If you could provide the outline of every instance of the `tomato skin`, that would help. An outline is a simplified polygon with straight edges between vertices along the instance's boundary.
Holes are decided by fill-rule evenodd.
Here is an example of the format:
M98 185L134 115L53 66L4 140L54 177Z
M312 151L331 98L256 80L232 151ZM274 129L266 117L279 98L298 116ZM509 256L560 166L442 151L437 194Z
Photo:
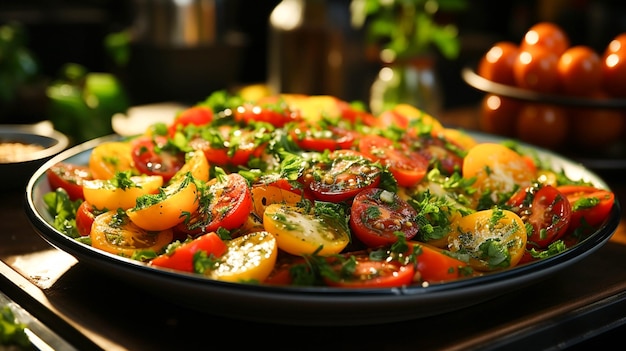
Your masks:
M244 103L243 105L239 106L233 111L235 120L241 122L248 124L252 122L265 122L271 124L276 127L281 127L288 123L300 120L301 116L299 112L290 108L285 102L281 100L276 103L271 104L267 103L259 103L255 104L251 103Z
M179 151L175 152L160 148L165 146L167 142L167 138L163 136L153 136L143 135L131 141L131 145L132 149L131 153L134 164L140 173L150 175L158 175L162 177L165 184L182 168L185 163L185 154Z
M557 92L560 86L557 67L558 65L559 56L553 52L539 47L530 47L520 51L513 65L513 69L516 85L522 88L544 93L553 93Z
M193 264L193 258L197 251L202 251L206 252L207 256L212 255L215 257L220 257L227 251L227 244L214 232L209 232L179 246L171 253L165 253L158 256L150 261L149 265L157 267L173 269L192 273L195 272Z
M173 137L176 132L177 131L189 125L202 126L208 124L212 121L214 116L211 108L207 106L197 105L186 109L181 112L176 116L174 121L168 127L168 133L170 137Z
M515 43L508 41L502 41L494 44L489 50L481 59L477 68L477 73L483 77L494 82L509 85L515 85L515 79L513 73L513 64L519 52L519 47Z
M317 151L321 152L328 150L350 149L353 145L358 137L358 133L338 126L329 126L323 129L319 129L316 127L311 127L301 123L301 125L291 130L290 134L292 138L298 145L301 149L311 151Z
M59 163L50 167L46 172L47 177L50 188L54 190L58 188L62 188L65 189L70 199L73 201L80 199L84 199L84 194L82 184L84 180L93 180L89 167L66 163Z
M76 214L76 225L78 233L82 236L85 237L90 235L91 230L95 217L94 210L93 206L86 201L83 201L79 207Z
M336 202L350 201L363 189L377 187L380 182L380 177L381 171L369 157L357 151L349 150L336 150L330 154L331 164L321 162L309 169L299 180L316 200Z
M507 203L511 208L511 210L519 215L523 221L531 224L533 228L532 232L527 234L527 247L546 248L553 242L560 239L566 234L572 215L571 205L567 198L555 187L550 185L533 185L517 192Z
M209 164L216 165L224 167L229 166L241 166L246 165L250 158L257 157L263 153L263 145L255 145L255 139L254 132L247 129L241 129L225 125L217 128L217 133L223 142L219 145L215 145L199 136L192 138L189 142L189 146L195 150L202 150Z
M516 120L523 103L514 99L493 94L486 94L481 101L481 113L479 119L479 124L482 130L491 133L511 137L515 136L516 132Z
M382 136L370 134L361 137L358 146L359 150L368 157L379 161L383 164L389 167L390 171L394 176L399 185L407 187L413 186L421 181L427 173L429 164L428 160L418 152L410 150L410 146L403 142L394 143L389 139Z
M557 66L557 70L562 91L567 94L578 96L588 96L601 89L602 81L602 64L601 59L597 52L591 47L584 45L578 45L568 48L560 57Z
M516 137L523 141L543 147L550 148L557 148L565 143L568 137L570 121L566 111L563 107L549 104L533 103L525 103L519 112L517 117L516 132Z
M602 224L608 217L615 201L615 194L611 191L590 186L584 185L561 185L556 188L566 197L572 206L572 213L571 218L570 231L580 227L585 223L592 227L596 227ZM590 198L595 198L599 200L597 204L591 207L579 206L576 201L582 201Z
M228 230L236 229L245 223L253 209L253 203L251 191L245 178L237 173L230 173L221 181L217 178L211 179L206 185L206 193L202 196L206 196L210 199L206 205L197 208L190 218L181 223L176 226L177 230L188 234L195 235L216 231L221 227Z
M343 288L389 288L406 286L412 283L415 275L415 268L413 264L402 264L396 260L372 260L366 252L362 254L353 254L356 259L356 267L353 275L349 277L342 276L340 280L334 280L324 277L324 282L329 286ZM330 265L338 274L341 272L341 260L331 260Z
M602 55L602 87L610 96L622 98L626 96L626 33L620 33L610 42Z
M557 55L561 55L570 45L570 40L566 32L558 25L552 22L538 22L529 28L520 44L520 48L524 49L528 48L537 47L543 48L556 54Z
M377 248L395 243L398 239L394 233L397 232L402 232L407 239L413 238L417 233L419 228L415 220L417 216L416 210L394 193L378 188L362 190L354 199L351 209L350 222L350 226L355 236L368 247L373 248Z
M432 283L449 281L457 279L465 275L461 271L468 267L468 263L455 258L449 255L445 254L445 250L433 247L423 243L409 240L408 244L415 250L419 250L417 257L417 270L420 275L420 280Z

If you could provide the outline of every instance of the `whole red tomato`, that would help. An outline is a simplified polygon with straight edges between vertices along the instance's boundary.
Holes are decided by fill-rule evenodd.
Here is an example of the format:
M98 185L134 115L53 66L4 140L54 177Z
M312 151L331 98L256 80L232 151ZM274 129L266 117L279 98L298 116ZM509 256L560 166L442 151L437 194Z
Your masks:
M518 54L519 50L518 46L512 42L506 41L501 41L493 45L490 49L481 59L477 68L477 73L483 77L494 82L509 85L515 85L515 79L513 73L513 64Z
M569 48L560 56L557 67L560 82L562 91L568 94L579 96L589 96L600 90L602 83L602 64L600 56L595 50L588 46L584 45L578 45Z
M566 31L558 25L552 22L539 22L529 28L529 29L525 34L519 48L523 50L534 47L540 47L552 52L559 56L570 46L570 41Z
M559 106L547 104L527 103L521 109L517 118L516 132L519 139L542 147L553 148L557 148L563 145L568 136L569 128L569 119L565 109Z
M519 54L516 58L513 64L513 72L515 80L517 86L539 92L546 93L553 93L557 91L559 87L559 78L557 68L559 60L559 56L552 51L541 47L528 47L521 50Z

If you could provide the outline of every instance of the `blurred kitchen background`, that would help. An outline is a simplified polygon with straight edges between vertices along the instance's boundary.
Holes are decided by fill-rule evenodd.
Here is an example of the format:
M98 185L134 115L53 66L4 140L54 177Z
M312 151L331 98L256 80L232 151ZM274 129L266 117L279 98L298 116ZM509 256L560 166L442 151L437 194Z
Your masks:
M134 105L170 101L192 104L202 100L213 91L269 82L270 32L270 13L282 1L276 0L1 0L0 5L0 52L0 123L29 123L51 118L50 114L64 109L50 110L50 87L61 82L78 85L90 73L106 73L112 76L94 77L92 85L103 94L122 91L124 98L112 111ZM615 34L626 30L626 3L622 1L555 0L527 1L467 0L465 10L447 13L439 11L437 20L457 25L461 47L460 54L454 60L437 56L436 70L442 83L445 110L478 103L483 94L468 86L460 77L462 67L475 63L495 41L504 40L519 42L524 32L536 21L547 20L560 24L567 32L573 44L584 43L601 51ZM318 86L308 85L306 93L335 95L346 100L367 100L370 87L381 67L377 59L368 54L363 41L363 31L350 26L350 0L306 0L307 5L313 5L326 16L326 42L336 41L341 56L333 71L318 65L314 73ZM318 53L315 39L302 37L309 42L310 56ZM7 57L12 45L21 51L11 61ZM6 33L9 26L13 29L13 37Z

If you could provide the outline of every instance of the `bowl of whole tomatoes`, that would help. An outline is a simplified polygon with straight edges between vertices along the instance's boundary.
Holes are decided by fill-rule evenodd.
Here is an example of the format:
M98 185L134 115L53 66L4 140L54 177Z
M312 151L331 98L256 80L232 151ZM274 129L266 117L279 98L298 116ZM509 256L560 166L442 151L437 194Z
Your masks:
M539 22L529 28L520 42L502 41L496 42L483 54L475 68L465 67L462 72L463 79L471 86L486 93L480 103L479 126L482 131L515 138L539 146L582 157L597 163L599 158L614 167L619 163L613 162L624 158L623 140L626 133L626 33L617 34L606 46L602 52L583 44L573 45L564 29L552 22Z

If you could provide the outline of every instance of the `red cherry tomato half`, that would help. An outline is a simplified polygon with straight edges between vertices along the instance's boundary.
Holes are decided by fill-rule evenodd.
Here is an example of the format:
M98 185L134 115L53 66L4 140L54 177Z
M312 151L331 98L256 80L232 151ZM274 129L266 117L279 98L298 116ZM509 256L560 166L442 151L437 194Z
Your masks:
M615 201L615 197L614 193L608 190L597 188L593 186L579 185L564 185L556 187L568 200L572 208L571 223L570 225L572 229L578 228L585 225L596 227L602 224L608 217Z
M310 192L311 196L317 200L335 202L350 201L363 189L376 187L380 182L381 169L372 160L358 151L348 150L338 150L330 153L330 162L320 162L307 170L299 180L305 185L305 191Z
M247 123L256 122L265 122L271 124L276 127L281 127L290 122L301 120L301 116L299 112L290 108L288 104L283 100L280 100L275 103L260 103L255 104L251 103L245 103L234 110L234 117L236 121Z
M56 190L58 188L63 188L68 194L69 198L73 201L80 199L84 199L82 184L84 180L93 180L89 167L66 163L59 163L52 166L46 171L47 179L52 190Z
M379 161L383 164L389 167L390 172L393 174L400 186L410 187L420 182L427 173L429 164L428 160L418 152L411 150L406 143L399 142L395 143L389 139L376 135L364 135L359 142L359 149L362 153L371 158Z
M177 230L193 235L217 231L220 227L229 230L235 229L243 225L247 220L253 208L253 202L251 192L246 179L238 173L231 173L222 178L212 178L206 185L206 193L202 196L208 199L208 204L199 207L198 211L192 214L190 218L177 226Z
M168 128L168 132L171 138L175 132L183 128L188 125L202 126L211 123L213 119L213 111L210 107L206 106L199 105L184 109L181 113L177 115L174 121Z
M395 243L398 239L394 232L402 232L407 239L413 238L417 233L419 229L415 219L417 216L417 211L405 201L399 198L397 194L378 188L373 188L364 190L358 193L354 199L351 209L350 226L355 236L368 247L375 248Z
M356 265L350 276L343 275L342 260L331 260L330 265L341 279L335 280L326 277L324 279L325 283L330 286L344 288L386 288L406 286L412 283L415 272L414 264L403 264L395 260L374 260L366 253L361 254L354 254Z
M511 210L520 216L524 222L532 224L532 232L527 232L527 246L539 248L545 248L551 243L561 238L566 234L572 214L572 207L566 197L556 187L549 185L532 185L516 193L506 204L511 205Z
M194 256L197 252L202 251L206 252L207 256L212 255L216 257L222 256L227 251L227 244L214 232L210 232L184 243L174 249L173 252L163 254L151 260L149 264L156 267L168 268L193 273L194 269L193 262Z
M408 242L417 252L417 271L419 272L421 281L431 282L443 282L457 279L465 275L464 269L468 267L468 263L455 258L450 255L445 253L444 249L435 248L425 244L416 242Z
M164 183L170 180L182 167L185 163L185 153L178 151L173 151L167 147L167 138L163 136L156 136L154 137L145 135L137 138L131 141L131 155L136 168L143 174L150 175L159 175L163 177Z
M292 129L290 132L291 137L301 149L309 151L317 151L321 152L328 150L350 149L357 139L358 133L338 126L329 126L325 128L312 127L305 124L302 124L297 127Z
M263 145L257 145L255 142L255 132L251 130L234 128L231 126L220 126L210 140L198 136L189 140L189 146L195 150L202 150L210 165L224 166L239 166L246 165L249 160L254 157L258 157L263 151Z
M78 208L75 219L76 223L76 227L78 232L81 236L88 236L90 235L93 222L94 222L95 216L92 205L84 200Z

